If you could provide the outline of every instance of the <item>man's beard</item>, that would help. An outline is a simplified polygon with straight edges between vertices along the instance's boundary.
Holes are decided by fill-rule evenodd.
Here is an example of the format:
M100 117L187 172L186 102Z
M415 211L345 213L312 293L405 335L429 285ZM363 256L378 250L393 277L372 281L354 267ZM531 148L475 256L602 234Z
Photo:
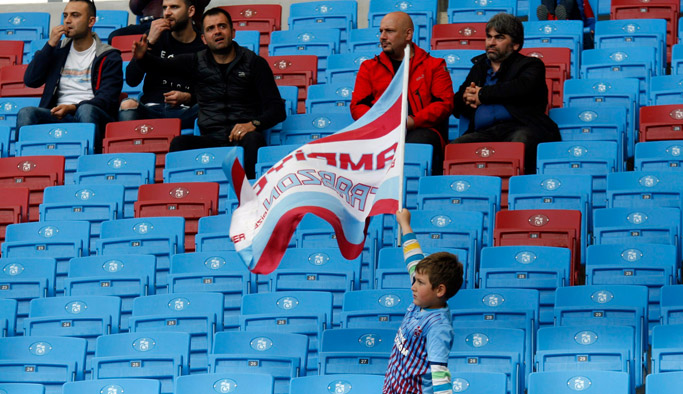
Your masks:
M177 32L180 31L184 30L189 23L190 23L190 18L186 18L181 20L176 20L175 23L171 29L171 31Z
M213 48L211 51L214 53L221 55L229 55L233 48L233 42L231 41L229 45L228 45L224 48Z

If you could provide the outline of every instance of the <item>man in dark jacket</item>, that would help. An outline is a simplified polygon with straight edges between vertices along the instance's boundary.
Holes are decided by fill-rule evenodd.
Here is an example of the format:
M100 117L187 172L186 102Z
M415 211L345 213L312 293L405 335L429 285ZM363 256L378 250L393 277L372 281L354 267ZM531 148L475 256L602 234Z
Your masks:
M146 71L163 68L173 72L191 76L199 106L198 123L201 135L181 135L172 141L169 151L174 151L223 146L242 146L244 150L244 165L247 176L253 179L255 175L255 166L258 148L267 145L262 131L272 127L286 118L285 106L278 89L272 72L265 59L234 42L234 31L232 27L232 20L228 12L219 8L213 8L204 13L202 38L208 48L195 54L184 54L165 59L148 54L146 36L134 44L134 56Z
M92 29L96 19L96 9L91 0L69 0L63 14L64 24L52 28L48 41L42 49L36 52L24 75L24 81L27 86L36 88L46 84L39 107L27 107L20 110L17 117L17 130L21 134L21 127L26 125L65 122L95 123L96 135L95 149L100 150L103 132L107 122L114 121L123 82L122 62L119 50L102 43ZM65 40L60 40L62 35L67 36Z
M453 112L456 117L465 116L469 121L469 127L465 134L453 141L453 143L488 142L525 142L525 173L535 173L536 147L541 142L560 141L559 128L545 113L548 102L548 93L545 78L545 66L540 59L525 56L519 53L523 45L523 24L513 15L501 13L491 18L486 27L486 53L472 59L474 64L468 76L455 95Z
M132 13L139 18L138 24L126 26L115 30L108 36L108 42L111 43L112 39L117 36L143 34L149 30L153 21L163 17L162 0L129 0L129 7ZM198 28L201 23L201 17L210 0L188 0L195 8L195 13L192 19L194 23Z

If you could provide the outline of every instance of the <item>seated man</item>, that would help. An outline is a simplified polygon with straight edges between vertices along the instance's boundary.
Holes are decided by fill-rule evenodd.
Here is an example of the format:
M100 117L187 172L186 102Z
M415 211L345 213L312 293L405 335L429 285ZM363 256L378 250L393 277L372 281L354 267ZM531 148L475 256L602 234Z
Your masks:
M486 53L473 58L473 66L466 79L455 95L454 109L453 113L457 117L463 116L470 120L469 127L465 134L451 142L454 143L487 142L525 142L525 174L535 173L536 147L541 142L560 141L559 128L545 113L548 102L548 93L545 78L545 66L539 58L523 56L519 51L523 45L524 34L522 23L513 15L501 13L491 18L486 27Z
M409 115L406 121L407 125L406 143L418 143L429 144L433 146L432 174L437 175L442 173L443 152L448 139L448 118L452 110L453 100L452 84L444 59L432 57L412 42L414 27L409 15L402 12L393 12L386 15L380 23L380 42L383 52L374 58L363 62L357 75L350 108L352 117L357 120L368 111L390 84L403 59L406 45L410 45L411 51L409 78Z
M127 35L132 35L143 34L150 30L152 21L163 17L162 0L129 0L129 7L132 13L139 18L138 24L126 26L115 30L109 35L108 42L111 43L113 37ZM198 26L201 24L201 16L210 0L189 0L195 8L195 15L193 18L194 23Z
M193 54L184 54L164 59L149 54L147 50L147 39L144 35L140 41L134 43L134 56L145 71L165 68L171 72L191 76L199 106L198 123L201 135L181 135L171 142L170 151L174 151L224 146L242 146L244 150L244 166L247 176L252 180L255 176L255 166L258 148L267 145L262 131L272 127L286 118L285 105L279 93L272 71L265 59L234 42L234 32L230 15L227 11L217 7L206 11L203 17L202 38L208 48Z
M42 49L36 52L24 75L24 81L27 86L37 88L45 84L44 90L39 107L25 107L20 110L17 117L17 130L26 125L65 122L94 123L96 128L95 150L100 151L104 128L107 122L114 121L123 82L122 63L120 51L101 42L98 36L91 31L96 19L96 9L92 0L69 0L63 12L64 24L52 28L48 41ZM67 36L65 40L60 40L62 35Z
M171 73L162 68L149 73L145 77L145 71L141 68L136 60L132 59L126 69L126 80L129 86L138 86L144 77L143 93L139 100L133 99L126 99L120 104L119 121L143 119L172 118L181 118L183 129L190 129L194 127L194 121L197 115L198 107L192 93L191 76L187 74L179 74ZM199 31L194 29L191 19L194 14L195 10L191 0L163 0L163 18L153 21L147 37L150 53L163 58L169 58L182 53L194 53L206 48L201 39Z

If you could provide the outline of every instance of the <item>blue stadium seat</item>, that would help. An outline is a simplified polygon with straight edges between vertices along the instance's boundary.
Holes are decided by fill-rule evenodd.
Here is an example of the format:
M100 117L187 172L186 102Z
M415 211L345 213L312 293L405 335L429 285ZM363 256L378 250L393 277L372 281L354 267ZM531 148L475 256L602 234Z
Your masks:
M8 12L0 14L0 39L11 40L20 40L25 42L25 45L36 39L48 38L50 30L50 14L47 12Z
M271 34L271 41L268 48L268 52L270 56L294 55L314 55L318 57L318 80L324 81L325 70L327 69L327 61L329 56L340 51L340 46L341 34L340 29L330 28L312 28L308 27L301 30L287 30L273 31Z
M128 65L131 61L125 61L122 63L123 73L123 85L121 93L126 93L128 98L136 99L137 100L142 93L142 91L144 84L144 79L145 75L140 83L134 86L129 85L126 80L126 72Z
M232 186L222 168L222 165L225 158L233 149L237 149L237 157L243 162L244 151L242 147L217 147L213 148L205 148L181 151L169 152L166 156L165 166L163 173L165 183L182 182L215 182L219 184L219 200L218 209L219 213L228 213L227 201L228 195L228 191Z
M523 372L524 336L524 331L512 328L456 327L454 331L454 339L449 358L448 368L454 376L462 372L493 372L506 374L506 394L523 394L525 385Z
M673 75L683 75L683 44L679 44L672 45L671 73Z
M628 373L624 372L593 370L576 370L574 371L563 371L541 372L532 373L530 377L528 394L541 394L551 392L559 394L573 394L577 392L584 392L588 394L596 393L605 394L627 394L631 393L630 382Z
M36 52L44 47L48 40L47 37L43 39L36 39L31 41L28 45L24 44L23 64L29 64L33 57Z
M260 32L255 30L235 30L235 40L239 45L248 49L258 54L260 50Z
M185 292L187 293L178 293L154 295L135 298L133 305L133 312L129 320L130 331L142 334L151 331L184 332L190 334L190 372L206 371L208 366L208 353L212 347L214 333L223 331L223 295L218 293Z
M56 262L56 279L55 288L57 294L63 294L64 280L68 272L69 260L74 257L87 256L89 247L90 223L82 221L58 221L56 222L38 222L11 224L7 228L5 241L2 245L2 256L12 258L43 257L54 258Z
M438 2L435 0L423 0L419 1L407 0L371 0L369 5L368 18L368 26L378 28L382 19L387 13L395 11L402 11L409 14L413 22L415 29L412 41L422 48L429 48L432 26L438 22Z
M300 3L292 3L290 6L290 11L288 19L288 25L290 30L304 31L307 29L340 29L340 51L345 52L347 49L348 36L350 30L356 28L357 22L357 1L345 1L316 1Z
M499 372L455 372L451 371L451 379L453 387L453 392L469 392L472 394L497 394L504 393L507 389L507 378L505 373Z
M648 289L643 286L615 285L585 285L559 288L556 293L555 308L555 320L556 326L569 326L579 328L591 325L607 326L611 330L618 326L625 326L632 327L635 333L633 344L633 358L635 362L633 368L636 385L641 385L643 381L643 374L644 358L648 341L647 323ZM621 346L629 342L621 339Z
M206 216L199 219L198 224L198 232L195 236L196 247L195 252L201 252L226 251L236 251L229 235L229 227L231 216L226 214Z
M539 324L539 292L534 289L462 289L447 301L450 309L454 328L461 327L466 327L470 329L479 327L486 328L512 328L522 330L524 334L524 351L522 355L522 363L521 370L525 377L532 371L532 362L535 346L535 337Z
M301 145L337 132L352 124L353 120L350 113L327 113L325 114L297 114L288 116L282 124L283 129L280 136L281 144L294 144Z
M673 171L630 171L610 174L607 178L607 193L608 207L613 208L624 207L628 208L651 207L666 207L683 209L683 172Z
M454 90L457 90L463 82L464 82L472 67L471 59L483 53L481 50L467 49L447 49L443 50L434 50L430 51L430 55L434 57L442 58L445 60L447 69L450 75Z
M582 79L619 78L637 78L639 81L639 101L640 105L646 105L648 102L647 90L649 86L651 76L663 74L661 70L657 69L656 65L656 59L657 53L654 47L622 47L618 48L594 49L583 50L580 71Z
M646 379L645 391L648 393L658 393L673 392L680 388L680 383L683 378L683 371L679 371L677 372L672 372L653 374L649 374Z
M365 60L372 59L377 55L377 51L373 50L369 51L357 51L350 54L348 53L342 53L330 55L327 66L326 73L326 84L342 84L349 85L353 88L355 84L357 74L361 65ZM318 82L321 82L320 77Z
M155 280L156 292L165 292L167 285L167 277L170 265L170 255L184 252L184 219L180 217L146 217L144 218L122 219L103 222L100 238L97 242L97 254L102 255L135 254L150 254L156 256L156 276Z
M307 359L308 339L305 335L267 331L262 332L258 331L251 332L237 331L216 333L212 351L209 355L209 373L260 373L272 375L275 394L289 394L290 379L305 375Z
M57 123L51 124L33 125L25 126L19 131L14 154L20 156L60 155L65 157L65 184L74 183L73 179L79 156L94 153L95 137L95 125L91 123Z
M54 296L55 292L55 281L56 261L52 258L11 258L3 257L0 261L0 297L3 299L9 299L16 300L17 304L16 311L16 325L20 330L23 326L23 319L27 317L29 313L30 301L35 298Z
M660 75L658 76L652 76L650 80L650 85L648 90L649 100L649 105L660 105L683 104L683 76L679 75Z
M344 375L307 376L292 379L291 388L291 393L308 394L315 394L320 393L326 390L330 392L361 394L373 394L381 391L383 384L383 377L363 374L348 374Z
M136 297L154 294L155 290L155 270L156 260L154 256L148 255L120 254L122 255L94 256L75 258L70 260L68 276L64 283L64 295L69 296L84 296L88 295L115 296L121 298L121 308L120 331L128 331L128 319L132 313L133 301Z
M66 220L86 221L90 223L90 242L88 247L91 251L95 252L95 243L100 235L102 222L108 220L115 220L123 217L124 201L124 186L116 184L91 184L87 185L63 185L44 188L43 203L39 205L40 213L40 221L47 222Z
M683 152L683 147L677 141L649 141L647 142L641 142L636 144L634 170L637 171L663 171L668 170L677 171L683 164L679 158Z
M45 394L45 388L42 384L24 383L0 383L0 390L4 391L7 394Z
M75 338L48 336L26 336L16 337L0 338L0 383L38 383L44 385L46 394L62 394L62 384L70 381L83 380L84 374L87 340L80 338Z
M277 87L285 104L286 111L288 116L297 113L298 107L298 102L299 88L296 86L288 86L282 85ZM283 128L282 123L279 123L269 129L263 131L268 145L281 145L280 134ZM198 127L195 127L195 133L199 133Z
M419 182L417 200L417 208L423 210L464 211L472 211L481 212L484 216L482 246L490 246L493 242L493 232L495 213L500 209L501 187L501 178L489 176L445 175L443 176L429 176L420 178Z
M124 218L132 218L134 214L134 203L137 199L138 187L143 184L154 183L155 154L151 153L112 153L108 154L86 155L79 157L73 183L80 184L107 183L120 184L124 186Z
M4 337L13 336L17 333L16 327L17 311L17 301L13 299L5 298L0 300L0 337Z
M619 162L618 147L616 142L610 141L561 141L538 144L537 167L537 173L549 176L560 176L565 174L590 175L592 180L592 196L590 204L593 209L606 207L607 175L621 169L623 163Z
M187 376L182 376L177 379L175 389L175 394L194 394L200 392L209 392L213 391L222 393L226 392L237 394L273 394L273 377L267 374L247 373L230 373L203 374Z
M539 325L543 326L552 325L554 321L553 313L555 292L558 287L569 286L571 257L569 249L565 248L542 246L499 246L482 248L479 277L479 288L492 290L513 288L536 289L539 293Z
M427 144L407 143L405 146L404 171L404 206L409 209L417 209L417 196L420 177L431 175L432 167L432 146Z
M669 245L641 244L637 245L625 244L616 244L612 245L593 245L588 247L586 262L586 285L639 285L648 287L648 312L649 332L651 336L653 326L660 323L660 302L662 286L671 285L677 282L678 272L675 246Z
M376 54L379 54L381 50L380 46L379 33L378 27L368 27L370 28L354 29L350 30L349 33L348 50L352 53L359 51L375 51Z
M661 326L655 326L653 332L652 351L652 368L651 372L654 374L683 371L683 325L663 325Z
M0 122L0 157L7 157L10 155L11 133L11 127L8 125L3 125Z
M323 334L319 359L321 375L344 374L363 374L383 376L386 372L396 333L396 329L362 328L338 328L326 330Z
M660 297L660 311L661 323L667 325L683 324L683 285L666 285L661 288Z
M322 247L302 247L287 249L278 267L270 274L264 277L268 282L269 291L325 291L331 293L333 297L333 322L339 326L339 314L342 308L342 299L346 292L360 289L361 264L360 257L353 260L348 260L343 257L338 247L330 248L321 246Z
M309 346L307 366L307 373L317 373L319 344L324 330L332 327L332 294L327 292L298 291L249 294L242 297L242 314L240 318L241 330L250 331L263 331L268 330L276 332L302 334L306 335L309 339Z
M173 394L176 377L189 374L190 335L186 333L174 332L145 332L143 333L130 333L106 335L98 338L96 343L95 356L92 361L93 368L92 373L93 379L132 378L149 378L158 380L161 385L161 394Z
M523 22L524 32L524 46L528 48L547 47L565 47L571 49L571 78L579 78L580 55L583 48L583 22L574 20L564 20L542 21L534 20L536 7L534 7L530 13L530 21Z
M344 293L343 307L341 315L341 324L343 328L379 328L398 329L408 307L413 301L412 293L410 289L379 289L375 290L362 290Z
M354 86L354 82L347 82L320 84L309 86L306 101L306 113L315 114L320 114L336 112L348 112ZM335 56L349 56L347 55L332 55Z
M580 326L546 327L538 330L538 344L535 362L537 372L541 373L552 372L557 373L571 371L576 374L577 372L602 371L610 371L628 373L628 381L629 392L635 392L633 381L634 369L633 360L634 348L629 338L634 335L633 327L623 326L609 326L585 324ZM567 384L572 380L566 379Z
M404 259L403 251L401 247L384 247L379 252L378 262L375 277L375 289L380 289L384 290L393 289L408 289L412 286ZM461 262L467 260L467 251L461 249L441 248L435 249L431 248L422 251L427 254L444 251L454 254ZM473 282L474 273L467 270L470 267L465 267L463 288L474 288L474 280Z
M173 293L196 292L214 292L223 294L224 299L223 308L223 325L226 330L239 328L239 319L241 299L244 294L248 294L256 291L254 275L251 274L237 253L232 251L215 251L211 252L200 252L176 254L171 257L170 273L168 278L169 286L169 292Z
M266 173L270 168L283 158L301 146L297 144L291 144L287 145L265 146L258 149L256 166L255 167L257 177L259 177Z
M605 78L603 79L570 79L565 81L563 102L565 107L582 107L590 112L583 113L584 122L596 120L597 116L589 111L595 111L597 107L607 107L606 111L611 111L618 107L626 109L626 122L625 135L626 157L632 157L634 145L636 139L635 130L638 123L639 81L635 78ZM616 118L619 125L622 118ZM613 124L610 128L614 128Z
M666 42L667 30L666 21L662 19L617 19L613 20L602 20L596 22L594 39L595 43L595 48L602 49L621 49L639 46L646 46L655 48L655 69L660 71L655 74L662 74L661 70L665 69L667 62Z
M449 0L447 12L449 23L472 22L488 22L491 17L501 12L517 15L517 0L484 1L474 0L465 1L459 0Z
M96 33L103 42L108 42L108 37L114 30L128 26L129 14L127 10L98 10L97 12L96 21L92 29L94 33Z
M20 109L31 106L38 106L41 98L35 97L5 97L0 99L0 125L6 126L10 127L10 145L7 152L13 155L15 150L14 148L17 137L16 125L17 115Z
M152 379L132 379L121 378L117 379L113 379L91 380L65 383L62 389L62 394L88 394L93 393L124 394L159 394L161 387L159 381Z

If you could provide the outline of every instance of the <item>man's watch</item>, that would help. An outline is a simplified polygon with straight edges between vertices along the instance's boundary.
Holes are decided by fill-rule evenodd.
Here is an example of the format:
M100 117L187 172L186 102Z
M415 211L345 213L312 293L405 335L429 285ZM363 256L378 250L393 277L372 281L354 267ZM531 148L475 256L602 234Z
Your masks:
M252 120L251 122L253 126L257 127L258 128L261 124L262 123L258 120Z

